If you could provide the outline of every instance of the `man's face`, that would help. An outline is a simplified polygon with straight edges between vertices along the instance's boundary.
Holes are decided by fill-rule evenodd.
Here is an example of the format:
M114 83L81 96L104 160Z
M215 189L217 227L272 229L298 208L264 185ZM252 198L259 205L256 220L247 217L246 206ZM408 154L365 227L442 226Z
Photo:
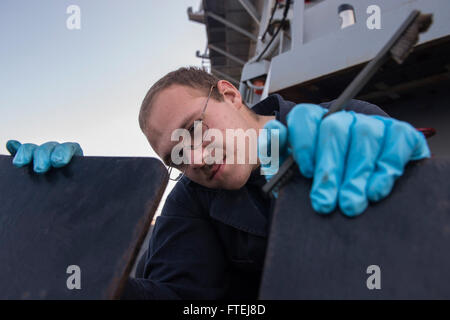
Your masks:
M221 147L224 157L223 164L206 164L204 160L205 150L210 142L206 142L200 147L193 150L189 155L192 160L196 156L200 161L186 165L185 175L193 181L209 188L232 189L238 189L246 183L252 171L257 165L249 162L247 156L244 164L236 163L237 155L237 143L233 148L235 163L226 163L226 148L227 144L226 129L241 129L245 130L257 127L257 122L250 114L243 104L238 90L226 81L219 81L218 88L225 100L220 102L210 97L203 121L209 128L221 131L223 138L223 143ZM156 152L167 165L171 165L171 150L179 141L171 141L172 131L181 128L188 130L192 127L194 121L199 119L207 99L204 92L188 87L177 85L173 85L163 90L156 96L149 116L147 137L151 145ZM248 154L248 144L245 152ZM214 137L210 140L214 141Z

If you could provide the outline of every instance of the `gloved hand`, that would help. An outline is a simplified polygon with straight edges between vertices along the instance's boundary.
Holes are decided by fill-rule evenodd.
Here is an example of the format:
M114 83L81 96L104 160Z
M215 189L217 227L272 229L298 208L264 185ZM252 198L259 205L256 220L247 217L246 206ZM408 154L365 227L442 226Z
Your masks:
M280 143L280 158L286 157L291 152L303 175L308 178L313 178L313 184L310 194L311 203L315 211L324 214L332 212L338 203L342 212L348 216L355 216L360 214L368 207L368 201L378 201L386 197L391 191L396 179L403 174L404 168L409 161L430 157L430 152L424 135L416 130L408 123L393 119L379 116L369 116L348 111L340 111L322 119L327 110L317 105L309 104L301 104L294 107L287 117L287 127L275 120L270 121L263 127L270 130L279 129ZM270 139L258 139L258 150L265 150L270 149ZM265 177L269 179L274 175L269 175ZM264 158L259 155L261 160L268 160Z
M22 144L15 140L8 140L6 147L7 149L13 157L13 166L20 167L27 165L33 161L33 168L36 173L45 173L52 167L59 168L68 164L74 155L79 156L83 156L83 152L79 144L70 142L60 144L56 142L48 142L38 146L34 144L26 143L28 144Z

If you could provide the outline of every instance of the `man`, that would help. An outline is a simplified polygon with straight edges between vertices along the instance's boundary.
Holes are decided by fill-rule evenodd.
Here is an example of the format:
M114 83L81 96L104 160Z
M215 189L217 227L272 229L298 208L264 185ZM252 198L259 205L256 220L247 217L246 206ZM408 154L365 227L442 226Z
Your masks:
M196 120L200 120L202 131L217 130L224 133L227 129L259 130L265 128L278 132L280 158L292 153L303 175L314 179L310 196L313 207L319 213L331 213L338 205L344 214L354 216L364 211L369 200L377 201L385 197L391 190L395 179L402 174L404 167L409 160L421 159L430 155L424 136L406 123L392 119L377 106L365 102L352 100L344 111L322 118L329 104L315 105L298 105L285 101L278 95L270 96L250 109L243 103L240 93L233 85L196 68L182 68L168 74L153 85L143 101L139 117L140 126L153 149L166 164L180 170L184 175L168 196L161 215L157 219L145 257L140 262L135 279L129 280L122 298L162 299L211 299L230 298L235 299L256 298L262 270L272 209L276 200L261 193L261 187L266 181L265 175L261 175L259 163L227 163L206 164L205 151L211 141L201 140L200 144L190 143L183 150L183 159L201 159L175 164L173 149L180 143L172 137L175 130L182 128L191 132ZM57 167L67 164L74 154L82 155L79 145L48 143L39 147L10 141L7 149L16 156L13 161L18 167L34 160L35 170L45 172L51 165ZM260 137L259 149L274 142ZM225 141L222 147L224 151L231 141ZM235 157L237 152L234 147L231 152Z

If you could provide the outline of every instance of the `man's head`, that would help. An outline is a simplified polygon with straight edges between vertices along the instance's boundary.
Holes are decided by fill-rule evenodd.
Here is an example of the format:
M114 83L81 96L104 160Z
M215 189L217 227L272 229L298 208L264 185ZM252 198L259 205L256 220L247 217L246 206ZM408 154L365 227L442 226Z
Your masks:
M142 130L154 150L167 165L172 165L171 158L171 150L179 141L171 141L172 132L177 129L182 128L189 130L200 117L210 91L211 94L203 121L209 128L213 128L222 132L224 138L223 151L224 157L226 146L226 129L253 129L257 130L264 125L262 117L258 116L243 103L239 90L227 81L218 79L212 75L198 68L181 68L166 75L152 86L144 99L139 116L139 123ZM232 164L228 163L208 165L203 161L200 163L190 164L185 167L185 175L195 182L210 188L237 189L243 186L250 176L251 172L258 165L247 162L243 164ZM193 150L189 156L192 160L196 153L203 159L205 149L210 142L206 142L200 147Z

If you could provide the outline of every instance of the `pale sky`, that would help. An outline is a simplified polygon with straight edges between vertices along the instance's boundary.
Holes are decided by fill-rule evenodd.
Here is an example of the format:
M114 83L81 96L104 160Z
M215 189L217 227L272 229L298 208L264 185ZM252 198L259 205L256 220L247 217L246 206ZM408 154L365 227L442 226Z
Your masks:
M139 128L137 117L141 102L150 86L161 77L178 67L191 65L200 66L201 60L195 57L196 50L204 51L206 44L206 26L188 20L187 9L191 5L197 12L200 0L159 1L149 0L0 0L0 154L8 154L5 147L7 140L12 139L39 144L49 141L74 141L80 144L86 156L156 156ZM69 30L65 24L70 15L65 12L70 5L77 5L81 10L81 30Z

